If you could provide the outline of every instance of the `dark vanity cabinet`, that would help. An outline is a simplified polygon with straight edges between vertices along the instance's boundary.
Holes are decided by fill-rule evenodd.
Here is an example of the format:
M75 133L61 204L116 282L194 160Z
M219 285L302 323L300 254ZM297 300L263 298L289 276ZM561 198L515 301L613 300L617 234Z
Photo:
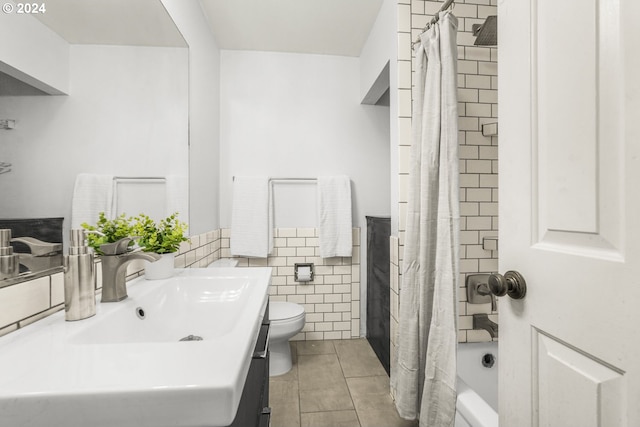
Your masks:
M391 233L390 217L375 217L367 216L367 337L368 341L388 374L390 370L390 261L389 240Z
M269 329L270 325L269 318L269 307L267 306L255 347L236 416L230 427L268 427L270 422L269 391Z

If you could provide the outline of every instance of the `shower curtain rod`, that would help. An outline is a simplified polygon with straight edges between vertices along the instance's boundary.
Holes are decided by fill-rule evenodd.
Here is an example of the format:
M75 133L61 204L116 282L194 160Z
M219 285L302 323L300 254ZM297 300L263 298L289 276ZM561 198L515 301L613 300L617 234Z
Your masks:
M434 24L439 21L439 12L441 12L447 9L453 5L454 1L455 0L446 0L439 10L429 22L422 30L420 34L422 34L425 32ZM412 44L412 46L420 42L419 36Z

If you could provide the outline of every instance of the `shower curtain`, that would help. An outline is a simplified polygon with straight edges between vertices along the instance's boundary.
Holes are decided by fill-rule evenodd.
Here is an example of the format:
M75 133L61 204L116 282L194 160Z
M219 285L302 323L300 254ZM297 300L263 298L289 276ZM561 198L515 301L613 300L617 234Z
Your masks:
M457 51L456 42L457 18L449 11L439 13L439 21L421 36L415 52L416 68L416 80L413 93L412 144L402 282L401 280L397 362L391 376L391 382L399 414L406 419L420 419L420 427L436 427L454 426L456 396L457 292L459 276L459 236L457 75Z

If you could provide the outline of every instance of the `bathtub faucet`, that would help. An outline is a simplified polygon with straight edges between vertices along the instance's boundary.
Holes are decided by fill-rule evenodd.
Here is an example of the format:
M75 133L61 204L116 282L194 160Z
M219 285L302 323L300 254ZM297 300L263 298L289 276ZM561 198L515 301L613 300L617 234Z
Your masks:
M490 334L491 338L498 338L498 330L499 328L497 323L489 319L488 314L483 313L481 314L473 314L473 329L476 330L484 329Z
M126 277L126 270L129 263L135 260L140 259L152 262L156 261L161 258L158 254L139 251L128 251L129 243L133 240L130 238L124 238L114 243L106 244L100 246L101 251L105 254L101 256L102 264L102 293L101 302L117 302L127 298Z

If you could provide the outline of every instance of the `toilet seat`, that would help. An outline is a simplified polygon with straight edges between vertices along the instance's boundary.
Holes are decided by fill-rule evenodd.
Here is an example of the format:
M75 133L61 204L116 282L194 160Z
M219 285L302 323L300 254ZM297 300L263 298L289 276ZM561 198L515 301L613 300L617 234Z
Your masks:
M271 322L280 323L285 323L298 321L305 316L305 312L304 307L296 303L275 301L277 302L271 302L269 308L269 317Z
M297 324L301 321L303 321L304 323L305 317L305 313L303 313L293 318L281 319L276 319L270 318L270 321L272 326L277 328L278 327L287 326L291 324Z

